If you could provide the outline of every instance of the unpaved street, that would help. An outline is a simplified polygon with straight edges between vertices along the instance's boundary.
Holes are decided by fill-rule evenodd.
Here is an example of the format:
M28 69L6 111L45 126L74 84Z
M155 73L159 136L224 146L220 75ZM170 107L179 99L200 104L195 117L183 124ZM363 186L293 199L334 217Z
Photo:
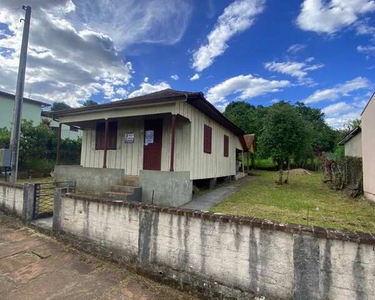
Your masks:
M21 223L0 212L0 299L5 300L10 299L14 300L21 299L33 300L40 299L122 299L138 299L193 300L197 299L167 286L160 284L119 267L115 264L102 261L90 255L85 254L57 242L51 238L40 234L26 227L22 227Z

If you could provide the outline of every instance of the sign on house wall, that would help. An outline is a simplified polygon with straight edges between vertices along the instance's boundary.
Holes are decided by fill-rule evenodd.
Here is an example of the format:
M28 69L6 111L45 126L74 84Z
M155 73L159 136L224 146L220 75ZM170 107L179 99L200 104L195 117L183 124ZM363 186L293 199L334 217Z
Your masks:
M134 143L134 139L135 137L134 133L125 133L125 135L124 140L125 144L132 144Z
M146 145L150 144L154 143L154 130L146 130L145 133L145 145L148 146Z

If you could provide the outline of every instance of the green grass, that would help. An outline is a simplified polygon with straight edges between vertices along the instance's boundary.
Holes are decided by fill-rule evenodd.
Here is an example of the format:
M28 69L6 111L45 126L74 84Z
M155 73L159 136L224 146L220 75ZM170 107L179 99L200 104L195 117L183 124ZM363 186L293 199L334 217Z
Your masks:
M313 173L310 175L291 175L290 184L279 186L274 183L278 178L277 172L259 171L255 171L256 176L255 180L246 185L226 200L211 209L212 212L236 215L249 216L273 220L285 223L296 223L305 225L318 226L329 228L336 228L366 232L375 232L375 206L364 199L354 199L347 197L344 192L331 190L328 185L322 182L323 177L322 173ZM307 220L307 215L309 211L309 220Z

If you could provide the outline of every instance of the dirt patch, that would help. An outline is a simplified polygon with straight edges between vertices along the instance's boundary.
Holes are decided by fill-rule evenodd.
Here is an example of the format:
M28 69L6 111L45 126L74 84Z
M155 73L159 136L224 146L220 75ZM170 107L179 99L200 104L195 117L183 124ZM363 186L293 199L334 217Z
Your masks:
M312 174L308 171L304 169L300 168L298 169L294 169L290 170L290 175L310 175Z

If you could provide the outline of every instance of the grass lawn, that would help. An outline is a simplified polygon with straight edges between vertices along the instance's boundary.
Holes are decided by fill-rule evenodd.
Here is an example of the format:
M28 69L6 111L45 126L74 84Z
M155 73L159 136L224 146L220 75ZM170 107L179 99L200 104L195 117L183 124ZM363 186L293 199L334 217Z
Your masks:
M322 173L313 173L310 175L291 175L289 184L281 186L276 185L275 182L278 178L277 172L261 171L255 171L256 176L255 180L246 185L226 200L211 209L211 212L257 217L287 223L295 223L313 226L319 226L329 228L338 228L366 232L375 232L375 206L371 204L364 199L353 199L346 196L344 192L331 190L327 184L322 183L323 176ZM307 223L307 215L309 211L309 220Z

